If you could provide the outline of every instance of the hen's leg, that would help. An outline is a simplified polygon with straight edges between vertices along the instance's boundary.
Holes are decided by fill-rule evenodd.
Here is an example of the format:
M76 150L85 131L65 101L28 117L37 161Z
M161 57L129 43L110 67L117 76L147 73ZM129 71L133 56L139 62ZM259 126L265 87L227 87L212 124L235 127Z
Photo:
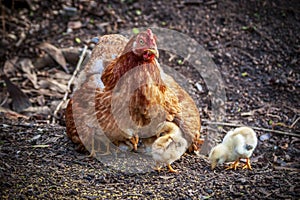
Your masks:
M96 156L95 145L94 141L95 143L94 136L93 134L91 144L91 149L90 153L88 157L94 158Z
M236 169L239 164L239 160L241 159L237 159L235 162L230 165L231 166L226 167L226 170L232 169L236 170Z
M248 158L246 158L246 164L241 168L244 169L248 169L252 170L251 164L250 163L250 159Z
M168 166L169 172L174 173L178 173L178 171L173 169L171 165L169 163Z
M204 139L200 139L200 133L196 133L193 144L192 147L193 145L193 150L196 151L200 149L200 147L198 147L204 143Z
M136 152L137 150L137 146L139 141L139 137L137 136L133 136L130 140L130 141L133 145L133 148Z

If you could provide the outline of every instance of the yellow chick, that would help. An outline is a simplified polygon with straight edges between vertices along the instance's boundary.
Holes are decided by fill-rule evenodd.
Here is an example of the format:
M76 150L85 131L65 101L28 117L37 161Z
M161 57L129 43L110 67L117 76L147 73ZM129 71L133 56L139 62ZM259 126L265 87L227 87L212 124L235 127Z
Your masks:
M212 149L209 155L209 159L211 163L211 169L214 169L217 165L222 164L225 162L235 162L225 169L232 169L236 170L237 167L241 158L246 159L246 163L243 167L243 169L248 169L252 170L250 163L250 158L253 152L257 145L258 140L256 134L252 128L246 127L240 127L228 132L225 136L221 144L218 145Z
M187 141L183 136L183 134L179 127L175 124L171 122L165 122L159 129L157 132L157 135L163 135L158 138L155 141L152 145L152 156L154 160L155 162L156 160L156 170L160 171L162 166L162 165L166 164L170 172L174 173L178 173L178 171L173 169L171 165L174 161L178 160L186 151L188 147L188 143Z

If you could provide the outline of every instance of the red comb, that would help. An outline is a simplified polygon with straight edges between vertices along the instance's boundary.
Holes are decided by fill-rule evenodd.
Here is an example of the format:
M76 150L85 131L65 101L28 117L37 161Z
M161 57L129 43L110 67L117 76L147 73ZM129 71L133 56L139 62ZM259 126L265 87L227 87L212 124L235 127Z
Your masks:
M152 42L152 43L156 45L156 40L157 40L155 35L152 33L151 29L147 29L147 33L149 37Z
M148 35L152 38L153 37L153 33L152 33L151 29L147 29L147 31Z

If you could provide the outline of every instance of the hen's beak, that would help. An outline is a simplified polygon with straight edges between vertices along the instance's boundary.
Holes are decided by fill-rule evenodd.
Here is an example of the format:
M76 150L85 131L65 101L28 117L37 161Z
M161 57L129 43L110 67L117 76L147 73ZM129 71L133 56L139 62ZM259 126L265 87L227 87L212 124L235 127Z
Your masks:
M143 52L146 53L147 53L147 54L150 58L152 54L153 55L157 58L159 58L159 54L157 49L154 49L150 48L152 49L147 49Z

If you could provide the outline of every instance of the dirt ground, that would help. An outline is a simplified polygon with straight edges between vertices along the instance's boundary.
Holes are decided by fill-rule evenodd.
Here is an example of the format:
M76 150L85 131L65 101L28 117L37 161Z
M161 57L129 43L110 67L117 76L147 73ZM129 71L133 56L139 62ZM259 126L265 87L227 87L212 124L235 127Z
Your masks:
M0 199L176 199L300 199L300 193L300 120L300 3L296 1L232 1L196 0L174 1L136 1L132 0L112 1L57 1L21 0L9 1L3 0L1 6L1 30L0 66L11 81L26 93L34 109L23 111L18 115L7 109L16 110L7 91L7 84L1 79L0 146ZM67 65L43 59L42 64L37 62L37 58L44 58L46 54L39 45L44 41L57 47L56 53L68 47L81 48L95 36L114 33L135 27L161 27L176 30L193 38L210 53L225 83L226 97L226 115L223 122L215 124L211 116L212 107L209 93L201 76L194 73L193 69L186 63L182 63L183 59L166 52L161 52L160 62L172 67L189 79L189 92L199 108L202 121L202 135L206 138L211 138L213 142L220 142L226 131L240 124L254 127L259 137L259 143L251 159L253 170L225 170L221 166L212 171L205 155L185 155L173 164L175 168L180 170L179 174L152 171L143 173L127 173L109 168L96 159L88 158L86 154L75 152L76 146L66 137L62 108L54 115L55 109L64 96L68 82L75 68L77 60L67 59ZM33 63L31 68L26 67L25 61Z

